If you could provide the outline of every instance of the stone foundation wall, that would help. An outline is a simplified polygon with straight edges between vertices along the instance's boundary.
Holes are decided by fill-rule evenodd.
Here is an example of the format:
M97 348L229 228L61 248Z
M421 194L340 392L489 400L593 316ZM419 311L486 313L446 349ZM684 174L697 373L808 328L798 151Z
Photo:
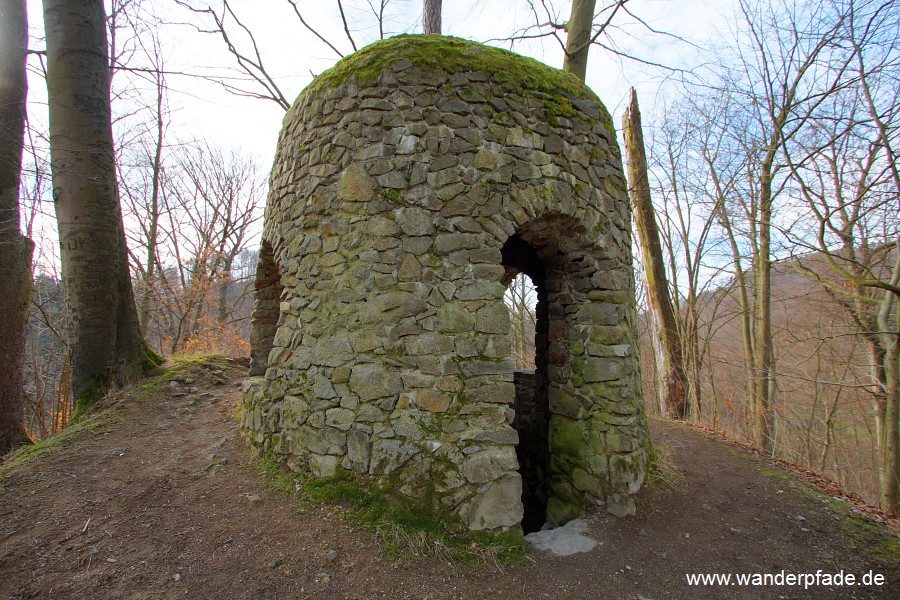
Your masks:
M241 431L252 443L283 458L292 468L327 477L343 469L413 496L433 498L436 506L459 515L472 530L517 526L522 518L522 483L516 451L515 398L503 280L505 269L541 268L546 298L544 370L549 414L547 519L560 524L600 501L627 504L644 477L648 444L639 379L628 204L620 157L609 115L585 87L536 62L453 38L414 36L379 43L340 63L303 94L287 114L273 168L263 238L273 252L259 279L253 343L257 376L246 381ZM438 44L446 71L422 58ZM270 304L275 289L280 295L276 320ZM508 81L509 65L527 74Z

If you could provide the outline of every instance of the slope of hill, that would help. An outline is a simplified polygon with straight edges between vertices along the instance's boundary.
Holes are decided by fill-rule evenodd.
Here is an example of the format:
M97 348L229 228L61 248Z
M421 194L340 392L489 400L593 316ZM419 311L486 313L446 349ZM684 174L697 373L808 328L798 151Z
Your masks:
M654 421L654 442L681 472L646 486L637 517L619 520L601 514L590 519L588 534L601 543L589 552L559 558L530 548L526 562L511 565L454 563L440 553L425 559L390 560L368 533L352 529L342 518L344 507L308 504L300 512L290 496L266 485L236 430L239 384L246 368L220 358L179 364L166 375L112 397L112 409L47 445L35 448L3 466L0 475L0 598L532 598L896 598L900 590L900 541L886 530L847 517L847 505L813 492L801 479L741 450L684 427ZM741 586L736 583L737 574L818 573L842 573L860 577L870 573L888 578L884 585ZM727 591L720 585L688 586L686 574L731 574Z
M879 488L875 401L871 392L873 379L872 354L866 344L862 329L813 276L818 273L824 280L832 275L820 256L810 255L774 263L772 275L772 316L775 387L769 410L775 456L789 463L800 465L832 480L872 505L878 502ZM748 400L748 381L753 371L748 367L742 332L742 310L734 281L703 293L698 303L698 352L702 352L701 383L701 423L739 440L751 441L752 412ZM655 398L655 368L650 347L645 346L642 365L646 397ZM685 331L694 329L685 311Z

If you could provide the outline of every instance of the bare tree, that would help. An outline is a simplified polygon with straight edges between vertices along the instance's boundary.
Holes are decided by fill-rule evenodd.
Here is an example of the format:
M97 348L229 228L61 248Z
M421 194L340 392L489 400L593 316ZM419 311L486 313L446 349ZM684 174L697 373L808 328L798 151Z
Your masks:
M264 63L256 38L253 33L236 14L227 0L222 0L219 10L210 5L205 5L184 0L176 0L176 4L212 22L208 28L197 27L198 31L219 36L236 62L238 71L248 78L254 87L248 88L241 82L233 82L221 77L209 77L232 94L273 101L285 110L289 109L291 105ZM231 28L237 28L237 35L248 39L248 48L241 48ZM295 10L300 17L299 9L294 5ZM301 22L306 26L306 21L301 18Z
M161 266L159 261L160 223L164 211L163 192L163 157L167 142L166 136L169 120L167 100L168 90L161 44L156 30L143 31L139 37L133 27L130 32L136 39L137 51L148 66L141 71L141 80L150 87L134 91L128 99L133 109L127 120L119 129L128 129L129 134L117 136L116 163L121 201L127 212L134 229L140 230L135 236L126 226L127 247L129 252L131 267L139 275L139 317L142 333L146 335L149 318L150 298ZM135 255L143 250L143 257Z
M586 75L587 63L590 46L597 41L610 25L618 12L628 0L617 0L611 3L602 10L601 14L605 15L594 33L596 0L573 0L570 19L565 26L567 33L565 48L564 70L573 73L584 82Z
M27 43L27 12L25 0L9 0L0 9L0 277L5 289L0 296L0 455L28 441L24 426L23 391L23 371L25 326L32 288L31 265L34 243L20 233L19 194L26 114L25 105L27 92L26 71Z
M26 383L25 387L26 429L34 439L42 439L63 429L69 422L73 414L67 333L68 325L63 286L58 274L52 271L38 271L34 277L34 288L27 332L25 349ZM55 261L49 260L48 268L53 269Z
M627 6L628 0L607 0L597 9L595 0L573 0L569 20L563 20L557 3L550 0L527 0L533 16L533 23L515 32L511 36L489 40L513 43L520 40L548 38L553 39L565 53L564 69L585 80L587 61L590 48L595 45L602 49L606 56L634 62L670 72L677 72L682 70L644 57L623 47L621 43L623 37L615 33L622 33L623 24L631 25L642 28L648 35L671 38L687 44L686 40L655 28Z
M518 370L530 371L535 369L535 353L536 317L535 310L537 299L537 293L532 282L525 274L519 273L513 279L507 288L504 298L510 313L510 344L513 363Z
M264 60L257 36L237 13L229 0L221 0L216 6L196 0L176 0L176 4L200 18L200 24L194 26L199 32L219 37L236 64L237 80L229 77L205 76L235 95L273 101L286 111L290 108L291 103ZM341 49L343 43L327 38L305 15L298 0L285 0L302 26L339 58L344 57L346 50ZM350 50L356 52L358 46L350 28L344 3L340 0L335 0ZM380 38L384 37L385 10L390 0L381 0L375 5L370 0L369 7L377 20Z
M168 353L200 348L199 342L204 339L211 343L202 349L214 349L214 343L226 335L229 346L234 346L236 327L245 316L236 313L243 304L249 281L237 281L232 273L248 242L259 219L264 186L257 167L253 161L235 152L227 153L201 142L175 146L179 150L168 158L172 163L164 173L157 206L158 241L154 248L155 277L148 287L146 311L148 315L148 335L159 342ZM137 246L149 249L146 228L138 228L131 232ZM134 211L145 210L149 192L135 194ZM143 262L143 257L134 256L133 261Z
M685 282L689 295L672 294L683 336L690 338L691 303L703 298L706 314L708 349L688 352L711 359L703 369L713 404L712 424L723 414L742 435L748 422L752 441L773 454L831 472L875 497L886 510L896 510L897 472L895 383L900 366L896 362L898 307L898 193L900 177L896 170L898 79L896 4L874 0L866 2L798 3L742 3L736 38L731 47L716 49L721 61L716 71L685 91L689 125L665 159L666 148L660 148L656 157L657 178L665 193L661 232L677 289ZM705 276L725 275L718 291L695 296L699 251L711 236L716 254ZM878 474L862 459L871 449ZM867 392L873 408L867 413L859 408ZM795 268L821 287L797 280ZM682 216L680 206L700 211ZM695 219L696 234L688 233Z
M59 0L44 0L44 18L47 41L47 79L50 115L50 138L54 193L67 305L72 314L72 378L77 412L85 411L107 385L120 385L140 375L159 359L145 345L141 336L126 255L124 232L117 194L109 93L110 75L103 4L97 0L75 4Z
M749 323L744 344L753 376L749 389L754 444L767 451L772 449L773 402L776 388L772 325L772 294L773 228L775 224L777 202L788 183L784 167L778 160L783 147L802 130L823 100L841 84L847 61L837 61L822 67L832 56L831 52L840 24L805 6L786 6L774 1L760 4L741 1L740 6L741 29L731 56L724 56L714 94L731 97L734 115L723 134L734 140L734 148L744 156L741 162L746 176L744 186L733 190L732 202L722 202L720 210L738 207L746 229L745 238L752 266L748 273L737 261L735 265L747 285L742 287L753 295L746 297ZM722 213L722 222L733 236L736 231L735 214ZM736 258L746 256L735 235L732 243Z
M809 253L795 259L802 272L822 285L844 312L869 352L869 392L873 401L879 452L880 506L890 512L897 512L900 465L900 318L900 219L896 216L900 201L900 176L896 161L899 140L896 108L900 95L894 83L900 72L894 53L898 50L894 27L885 24L885 19L900 16L896 8L880 2L859 6L842 21L841 37L853 58L847 77L848 85L829 96L805 132L784 148L784 158L807 209L803 221L794 225L788 233L799 251Z

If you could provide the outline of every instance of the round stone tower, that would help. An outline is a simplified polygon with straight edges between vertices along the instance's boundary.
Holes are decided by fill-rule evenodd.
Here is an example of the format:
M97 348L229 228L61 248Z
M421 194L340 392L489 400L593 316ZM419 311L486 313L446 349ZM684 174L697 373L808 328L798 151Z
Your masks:
M242 431L252 443L286 461L292 468L323 477L344 470L459 515L470 529L538 528L545 522L564 523L604 500L611 512L628 512L645 475L649 445L640 384L628 198L611 118L596 96L573 76L503 50L443 36L400 36L373 44L338 63L309 85L286 115L273 168L257 276L250 377L245 384ZM510 358L510 319L503 292L518 271L529 275L537 290L535 372L515 374Z

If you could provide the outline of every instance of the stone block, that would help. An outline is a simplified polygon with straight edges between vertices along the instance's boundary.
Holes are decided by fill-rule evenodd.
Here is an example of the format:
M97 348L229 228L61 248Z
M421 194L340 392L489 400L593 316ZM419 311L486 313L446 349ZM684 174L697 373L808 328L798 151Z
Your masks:
M359 429L355 429L348 433L347 442L347 459L349 463L349 468L356 472L363 473L368 472L370 454L369 449L369 435Z
M445 234L439 234L435 239L435 248L438 254L448 254L460 249L476 248L479 244L478 237L472 234L464 233L447 233Z
M579 323L606 326L614 326L622 323L622 310L619 305L607 303L594 303L582 305L579 309L577 317L577 322Z
M376 182L367 172L363 163L351 163L344 171L339 181L337 188L337 197L346 202L367 202L373 199L376 187Z
M493 456L491 450L484 450L468 456L460 466L460 473L471 483L482 484L498 478L503 475L503 468L493 460Z
M435 334L423 333L406 338L406 348L408 353L413 356L422 355L441 355L450 353L454 347L454 340L451 336Z
M407 236L415 237L432 235L435 231L434 224L434 214L430 211L421 208L413 207L405 207L395 211L396 220L403 234Z
M474 403L482 403L513 404L515 397L515 388L512 382L501 382L495 382L473 389L467 387L465 392L467 400Z
M561 525L566 523L581 516L583 509L573 502L566 502L555 496L548 498L547 509L547 522L552 525Z
M420 298L410 292L400 291L388 291L377 296L374 302L375 310L379 313L384 313L386 317L392 320L419 314L427 308L427 304Z
M309 415L309 406L307 402L301 398L296 396L286 396L282 402L279 413L280 419L279 425L281 429L294 429L304 424Z
M315 454L339 456L345 454L346 442L346 436L342 433L332 429L317 430L307 426L301 426L297 432L296 439L300 445Z
M380 439L373 442L371 452L371 458L369 470L369 475L389 475L405 464L413 456L419 451L416 445L398 440L390 439Z
M613 490L626 494L634 494L639 490L646 474L646 452L639 451L624 455L613 455L609 457L609 477Z
M601 482L599 479L591 475L582 468L574 468L572 474L572 480L575 488L596 498L601 499L605 497Z
M320 365L331 367L339 367L351 361L355 355L350 341L349 336L345 331L335 336L320 341L317 345L314 355L314 363Z
M419 408L430 412L441 413L446 413L453 399L449 395L432 390L419 390L416 395L416 402Z
M509 310L504 303L493 303L479 309L476 313L475 318L475 328L477 332L492 334L509 334L510 322Z
M471 331L475 325L475 317L464 304L457 302L448 302L439 307L437 313L437 330L442 333L459 333Z
M457 299L465 301L476 300L492 300L502 298L505 288L497 281L477 281L467 284L459 285L455 295Z
M482 428L470 430L461 434L460 438L478 442L489 442L494 444L507 445L513 446L519 443L519 436L518 432L510 427L503 427L503 428L491 430L486 430Z
M585 454L587 446L587 428L590 424L583 420L578 420L558 415L553 415L550 421L549 438L549 445L551 454L560 459L578 463Z
M344 431L346 431L350 429L354 421L355 413L351 410L343 408L332 408L325 411L325 424L331 427Z
M573 419L580 420L585 419L588 415L588 409L579 398L568 393L558 386L552 386L548 391L548 400L550 412L554 414L558 414Z
M472 530L494 529L511 527L518 524L522 518L522 506L521 502L522 486L521 476L515 473L488 483L480 489L471 503L471 508L468 512L468 527Z
M396 419L392 420L392 427L395 433L400 436L409 440L421 440L423 437L423 430L418 419L411 409L408 409Z
M338 456L311 454L308 459L308 463L310 470L315 477L330 477L335 475L339 460Z
M359 364L352 367L349 383L349 388L361 398L364 402L399 394L403 387L402 382L398 374L379 365L371 364Z
M606 500L606 508L609 513L616 517L621 518L636 515L636 505L634 499L629 496L625 496L616 494Z
M480 353L487 358L494 359L501 359L510 356L510 340L508 335L492 335L486 336L484 347Z
M620 358L616 357L607 357L603 358L589 357L584 362L583 378L585 382L589 383L611 381L621 379L626 373L626 367L627 363Z

